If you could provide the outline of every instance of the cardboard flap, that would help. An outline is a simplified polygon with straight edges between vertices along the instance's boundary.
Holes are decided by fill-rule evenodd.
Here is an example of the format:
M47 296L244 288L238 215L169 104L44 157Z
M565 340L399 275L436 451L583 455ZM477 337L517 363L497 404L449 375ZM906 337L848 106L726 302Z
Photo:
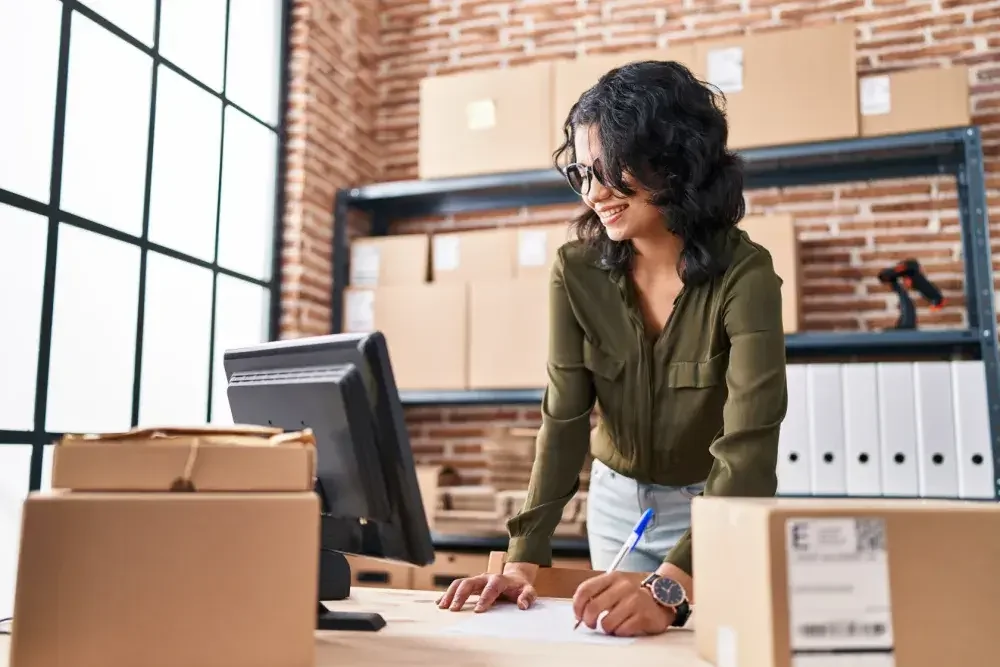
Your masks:
M223 427L217 427L209 425L190 426L138 427L125 432L94 434L66 434L60 444L81 440L113 440L208 435L225 436L229 435L242 436L272 436L284 433L282 429L275 427L267 427L255 425L235 425Z
M123 433L66 435L56 444L52 476L52 488L80 491L126 492L207 491L307 491L313 488L315 473L315 437L310 429L285 433L279 428L241 425L220 428L210 426L137 428Z

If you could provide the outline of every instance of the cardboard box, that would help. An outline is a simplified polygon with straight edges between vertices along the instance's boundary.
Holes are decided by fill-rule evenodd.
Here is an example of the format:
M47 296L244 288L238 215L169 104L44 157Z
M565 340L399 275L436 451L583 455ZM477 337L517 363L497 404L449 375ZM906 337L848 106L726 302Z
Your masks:
M418 171L421 179L426 179L549 168L552 164L550 147L552 143L552 68L551 63L543 62L530 65L425 78L420 82Z
M510 279L514 277L518 248L517 230L513 228L494 228L488 229L434 234L432 241L432 278L434 283L464 283L473 281Z
M418 284L429 282L430 238L425 234L407 234L381 237L366 237L355 239L351 245L349 284L355 287L371 287Z
M789 215L749 216L743 219L739 225L748 235L751 240L767 249L771 255L775 271L782 280L782 316L785 333L795 333L801 330L801 316L802 306L801 287L803 283L803 272L798 250L799 246L793 217Z
M515 278L543 278L548 279L559 248L571 239L569 224L559 223L550 225L527 226L517 230L515 273Z
M344 295L345 332L354 333L381 331L385 336L397 386L399 390L430 389L466 389L468 373L468 309L467 286L463 284L425 284L364 289L347 288Z
M474 389L525 388L544 387L547 381L547 368L549 329L549 280L540 278L527 278L518 280L479 282L470 284L469 387Z
M592 568L591 561L587 558L577 558L572 557L568 558L552 558L552 568L558 568L580 570L591 570Z
M855 137L859 132L857 112L857 87L854 24L843 23L728 38L712 39L695 44L696 74L717 87L726 97L730 149L738 149Z
M696 641L699 654L713 664L746 667L789 667L802 664L897 665L909 667L992 664L1000 651L1000 639L995 630L1000 620L1000 579L992 575L1000 548L1000 505L952 501L883 500L755 499L699 497L693 503Z
M447 590L448 586L456 579L482 574L487 571L488 561L488 554L440 552L435 553L435 562L431 565L415 569L412 587L416 590Z
M412 588L412 580L416 567L408 564L375 558L347 555L346 557L351 568L352 586L365 587L400 589L408 590Z
M435 530L435 514L437 503L440 476L442 467L437 465L418 465L416 469L419 489L428 524L431 531Z
M693 44L661 49L648 49L611 54L594 55L556 61L554 65L553 80L553 152L564 142L564 129L569 112L581 95L597 83L602 76L611 70L632 62L649 60L676 61L690 68L695 65L695 50Z
M66 436L54 450L52 492L32 492L24 506L10 663L22 667L50 667L69 663L81 667L116 667L227 664L263 667L278 664L301 667L314 665L318 569L320 506L312 485L316 465L312 433L284 434L276 428L185 429L149 429L103 436Z
M967 66L955 66L945 68L917 69L864 77L859 80L859 110L862 136L873 136L965 126L971 124L969 97L969 71Z

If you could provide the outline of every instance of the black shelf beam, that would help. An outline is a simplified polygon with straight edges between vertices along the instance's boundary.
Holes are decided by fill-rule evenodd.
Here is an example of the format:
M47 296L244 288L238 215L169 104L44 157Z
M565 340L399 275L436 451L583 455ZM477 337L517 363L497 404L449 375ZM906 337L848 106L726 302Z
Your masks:
M806 358L835 357L873 357L910 359L917 357L945 358L958 356L977 357L980 351L980 342L974 330L893 331L879 332L841 332L793 334L786 336L786 355L790 360ZM409 407L423 406L520 405L540 404L544 390L537 388L518 389L426 390L400 391L402 402Z
M851 139L746 150L741 153L745 163L746 189L755 189L954 173L964 158L964 145L969 127L880 137ZM554 169L455 178L403 181L371 185L341 191L347 207L370 212L377 218L403 218L515 207L579 202L579 197L566 184L562 176Z

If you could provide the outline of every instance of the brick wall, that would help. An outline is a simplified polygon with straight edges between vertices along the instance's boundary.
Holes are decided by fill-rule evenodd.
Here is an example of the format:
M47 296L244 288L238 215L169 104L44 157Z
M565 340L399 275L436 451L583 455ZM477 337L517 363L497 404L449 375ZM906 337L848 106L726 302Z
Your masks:
M286 118L287 146L287 171L285 194L281 337L293 337L329 333L330 309L333 201L337 190L349 184L371 182L379 177L379 152L375 143L374 120L378 102L376 75L379 46L379 19L374 0L294 0L292 8L289 99Z
M761 31L836 21L852 22L858 30L858 72L869 73L911 67L963 63L972 67L971 109L984 137L995 239L1000 221L1000 0L818 0L795 2L767 0L381 0L377 20L370 0L314 0L313 4L346 7L336 19L342 28L305 31L296 47L323 64L300 64L307 88L324 89L332 61L373 64L374 70L340 72L341 86L304 113L325 128L332 120L340 123L337 133L308 127L305 136L307 197L294 225L290 202L286 276L296 277L286 288L285 331L311 333L328 319L329 249L321 246L327 240L331 186L337 181L393 180L416 178L419 78L439 73L514 65L537 60L678 43L707 36ZM918 257L953 305L940 313L921 312L924 325L953 326L963 323L962 270L954 184L944 179L912 180L748 192L750 213L785 211L795 214L805 266L804 319L806 329L878 329L894 321L892 298L873 277L877 270L904 255ZM451 461L475 481L481 469L482 424L499 421L531 426L538 420L537 408L495 407L410 410L413 446L422 461ZM501 225L568 219L572 207L512 210L401 223L394 232ZM375 21L376 37L342 43L340 53L326 42L312 43L353 23L367 36ZM344 159L362 148L373 148L379 161L363 161L365 168L343 167ZM361 92L347 101L339 95L349 90ZM312 153L324 156L310 169ZM291 176L289 188L302 186Z

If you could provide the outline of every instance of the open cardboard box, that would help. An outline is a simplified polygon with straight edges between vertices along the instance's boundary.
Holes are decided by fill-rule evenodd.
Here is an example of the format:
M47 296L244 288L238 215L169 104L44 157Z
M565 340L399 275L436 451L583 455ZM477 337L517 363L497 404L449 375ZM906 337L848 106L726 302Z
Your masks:
M278 429L239 426L222 429L206 427L133 430L129 433L64 437L55 449L52 491L31 493L24 506L10 663L23 667L58 667L71 658L74 667L148 667L219 664L302 667L313 665L317 603L320 505L312 486L315 473L315 441L310 431L284 433Z

